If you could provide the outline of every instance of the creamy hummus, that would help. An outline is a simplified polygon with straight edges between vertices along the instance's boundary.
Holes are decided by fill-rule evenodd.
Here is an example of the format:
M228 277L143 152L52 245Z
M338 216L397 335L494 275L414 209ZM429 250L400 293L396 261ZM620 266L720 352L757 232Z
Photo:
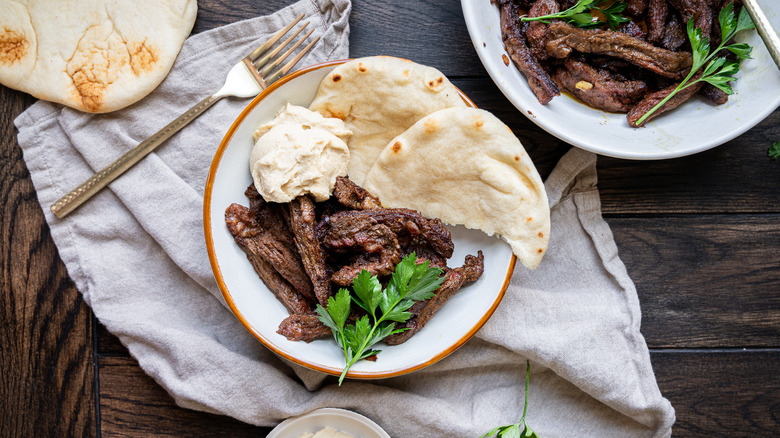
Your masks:
M305 433L297 438L354 438L353 436L345 433L341 432L329 427L326 427L313 434L311 433Z
M350 156L345 140L352 133L341 120L334 118L326 118L316 112L288 103L284 109L280 111L272 121L259 127L254 135L255 145L250 155L250 169L256 189L265 200L271 202L285 203L303 194L310 194L318 201L326 201L330 196L337 177L346 175Z

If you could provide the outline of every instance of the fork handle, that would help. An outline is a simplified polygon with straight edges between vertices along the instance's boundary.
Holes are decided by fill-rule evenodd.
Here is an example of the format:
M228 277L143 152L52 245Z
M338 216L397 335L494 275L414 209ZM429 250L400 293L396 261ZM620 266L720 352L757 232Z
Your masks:
M218 101L224 96L216 94L204 99L150 137L92 176L51 205L50 209L56 217L62 218L78 207L111 182L121 175L144 157L153 151L160 145Z

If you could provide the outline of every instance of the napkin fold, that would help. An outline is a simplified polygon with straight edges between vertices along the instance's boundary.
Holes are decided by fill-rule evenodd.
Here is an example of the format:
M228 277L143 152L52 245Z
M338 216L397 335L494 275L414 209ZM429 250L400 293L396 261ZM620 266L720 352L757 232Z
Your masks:
M350 0L302 0L272 15L240 22L189 37L167 79L144 100L119 112L94 116L46 102L38 102L17 118L18 140L56 244L70 275L99 320L124 343L140 365L184 407L231 416L249 423L267 426L320 407L339 407L357 411L377 421L394 437L475 437L498 425L516 422L521 415L526 358L532 362L531 398L527 421L542 437L589 436L670 436L675 412L658 390L644 339L640 333L640 310L635 288L619 258L611 232L601 216L594 155L575 149L565 155L545 183L552 209L551 242L544 260L536 272L518 266L501 305L477 335L449 357L412 374L380 381L347 381L339 388L333 378L285 362L266 349L243 328L225 306L212 274L203 236L202 203L207 171L221 138L248 100L224 99L63 221L53 216L47 207L68 191L221 86L228 68L299 13L304 13L322 39L302 64L348 57Z

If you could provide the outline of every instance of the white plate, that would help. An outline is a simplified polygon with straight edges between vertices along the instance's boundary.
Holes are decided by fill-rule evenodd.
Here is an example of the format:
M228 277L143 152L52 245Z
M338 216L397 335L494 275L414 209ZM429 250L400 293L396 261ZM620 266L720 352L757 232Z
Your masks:
M743 61L734 89L736 94L729 97L728 103L715 107L696 97L677 108L647 123L646 127L637 129L629 127L624 114L615 114L592 109L564 94L555 98L546 106L540 104L530 89L525 78L512 63L505 65L501 57L506 53L501 37L499 9L487 0L461 0L462 9L470 37L478 55L490 76L507 98L524 114L540 127L560 139L580 148L604 155L632 159L664 159L694 154L727 142L756 125L780 105L780 72L774 64L756 31L742 32L737 40L750 44L753 48L753 59ZM761 5L775 26L780 30L780 4L764 0Z
M371 420L366 417L351 411L333 408L322 408L303 415L285 420L272 430L266 438L296 438L305 433L314 433L326 427L330 427L358 438L391 438L384 430Z
M259 340L278 355L309 368L334 375L341 374L344 363L343 354L331 337L309 343L288 341L285 337L276 333L279 324L289 313L261 281L225 226L224 212L231 203L249 204L243 192L252 181L248 166L248 160L253 145L252 134L261 123L268 121L288 102L308 107L315 94L321 79L342 60L302 69L272 85L249 104L226 134L211 165L204 198L204 224L206 241L213 272L225 299L240 322ZM484 273L478 281L463 288L444 305L423 329L405 343L395 346L380 345L381 352L376 362L362 361L353 366L347 376L354 378L383 378L407 373L431 364L446 356L468 340L490 317L502 298L514 268L515 258L509 246L499 239L459 226L450 228L456 249L448 265L460 267L466 254L474 254L481 249L484 255Z

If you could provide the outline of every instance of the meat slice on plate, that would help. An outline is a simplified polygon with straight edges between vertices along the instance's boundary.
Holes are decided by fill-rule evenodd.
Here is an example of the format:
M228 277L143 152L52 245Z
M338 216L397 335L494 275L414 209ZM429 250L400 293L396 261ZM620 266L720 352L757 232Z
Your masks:
M521 12L516 2L505 0L499 0L500 18L503 42L510 57L520 72L525 76L530 87L539 102L544 105L550 102L553 98L561 93L557 85L539 63L527 45L525 34L527 24L520 20Z
M314 204L311 198L305 194L292 200L289 204L289 219L295 242L301 258L302 263L312 283L315 296L321 305L327 306L327 301L331 294L330 276L325 259L325 255L316 236L315 230L316 218Z
M599 70L583 62L567 59L563 68L558 69L553 77L560 87L568 91L589 106L606 111L627 113L647 92L647 86L644 81L628 80L619 80L604 70Z
M698 82L684 89L676 94L663 105L640 124L638 122L645 114L653 108L674 91L679 84L677 83L654 93L648 95L627 113L627 119L630 126L635 127L643 126L648 121L667 111L674 109L697 93L702 88L702 82ZM692 80L696 80L697 76L692 77Z
M548 55L545 49L546 39L548 24L540 21L533 21L528 23L526 33L527 44L532 54L537 60L542 61L547 59ZM554 14L559 12L559 6L557 0L538 0L533 4L528 13L528 17L539 17Z
M272 234L266 232L256 220L251 210L238 204L232 204L226 209L225 216L227 226L237 244L246 254L255 271L261 279L282 304L287 308L290 313L306 313L311 312L312 308L310 303L305 297L304 293L309 293L313 299L311 285L298 261L299 257L274 238Z
M561 21L550 23L546 48L551 55L557 58L566 58L574 51L612 56L629 61L633 64L649 70L659 75L675 79L681 79L689 72L692 65L692 58L690 54L683 52L674 52L654 46L647 42L620 32L595 29L580 29Z
M357 210L376 209L382 208L380 200L376 197L372 195L366 190L356 184L346 177L337 177L333 192L333 196L337 199L339 203L346 207Z
M332 331L319 320L316 314L311 313L305 314L293 314L286 318L281 322L277 332L291 341L300 341L311 342L317 339L331 335Z
M406 323L396 326L396 328L407 328L403 332L392 335L384 340L389 345L397 345L406 341L426 325L435 312L439 310L449 298L457 292L464 285L476 281L482 274L484 270L484 256L480 250L477 256L467 255L463 266L451 270L446 273L444 281L432 298L415 304L409 310L413 315Z

